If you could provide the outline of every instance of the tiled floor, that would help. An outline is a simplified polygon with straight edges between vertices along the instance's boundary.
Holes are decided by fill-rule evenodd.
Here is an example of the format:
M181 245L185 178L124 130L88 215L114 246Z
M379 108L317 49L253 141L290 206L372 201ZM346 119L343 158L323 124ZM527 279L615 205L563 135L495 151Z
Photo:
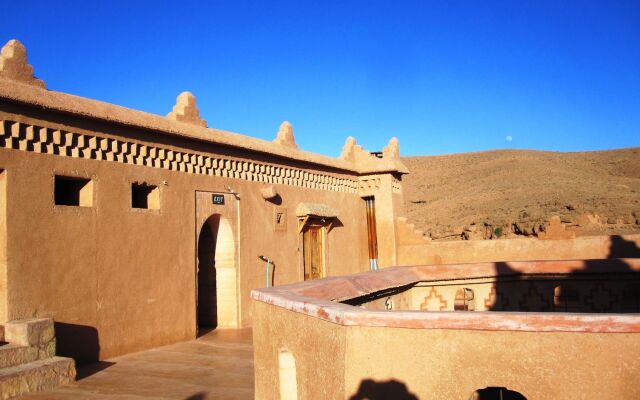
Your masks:
M195 340L162 347L118 357L96 365L80 368L78 372L79 376L91 374L73 384L60 387L52 391L21 396L20 400L33 399L117 399L130 399L134 400L161 399L199 400L254 399L254 377L252 335L251 328L240 330L215 330Z

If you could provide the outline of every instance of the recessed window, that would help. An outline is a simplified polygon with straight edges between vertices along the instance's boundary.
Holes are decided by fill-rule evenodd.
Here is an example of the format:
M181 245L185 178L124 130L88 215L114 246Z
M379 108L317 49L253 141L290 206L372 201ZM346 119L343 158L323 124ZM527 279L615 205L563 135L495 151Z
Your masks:
M54 179L54 199L55 205L71 206L90 207L93 205L93 181L90 179L74 177L62 176L56 175Z
M295 358L291 352L287 350L280 351L278 356L279 370L279 378L280 400L294 400L298 399L297 380Z
M469 400L528 400L525 396L520 393L516 391L510 390L504 387L488 387L477 391L472 394Z
M132 208L145 209L159 209L160 207L159 190L157 186L150 185L137 183L132 183L131 189L132 199Z
M459 311L475 311L474 293L472 289L464 288L457 290L454 303L454 310Z
M554 311L579 311L579 299L580 297L578 289L572 285L568 284L562 284L554 287Z

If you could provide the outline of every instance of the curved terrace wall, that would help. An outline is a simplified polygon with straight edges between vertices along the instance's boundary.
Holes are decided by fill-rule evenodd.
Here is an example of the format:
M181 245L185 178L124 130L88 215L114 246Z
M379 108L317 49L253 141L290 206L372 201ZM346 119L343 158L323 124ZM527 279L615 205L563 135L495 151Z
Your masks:
M298 398L363 398L382 394L396 398L445 399L468 399L475 390L491 387L505 387L530 399L567 398L591 398L616 399L639 398L640 392L635 377L640 371L640 315L632 313L505 312L501 311L479 312L445 311L425 312L410 310L389 311L369 308L387 294L396 295L415 286L445 282L460 286L473 282L495 283L505 279L529 283L533 280L558 279L565 283L609 281L622 285L637 282L640 271L640 259L583 261L488 263L436 266L402 267L252 291L254 306L254 337L256 372L256 399L277 399L279 383L277 361L279 351L289 351L295 359ZM345 304L354 300L364 308ZM368 296L384 294L371 302Z

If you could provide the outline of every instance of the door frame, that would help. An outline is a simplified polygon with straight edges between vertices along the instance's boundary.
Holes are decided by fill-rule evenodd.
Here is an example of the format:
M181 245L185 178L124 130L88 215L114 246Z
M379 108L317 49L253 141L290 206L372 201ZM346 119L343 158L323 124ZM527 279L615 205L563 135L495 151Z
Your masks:
M216 239L216 282L217 324L217 328L239 328L241 324L240 271L240 240L240 202L235 193L227 191L214 191L196 190L194 194L195 229L194 256L194 323L197 336L198 326L198 239L202 228L212 215L219 215L220 221ZM226 238L233 244L233 260L229 265L218 264L217 252L219 251L221 228L225 224ZM224 195L225 204L221 205L213 203L212 195Z
M299 281L305 281L305 258L304 235L310 226L319 227L322 253L322 275L320 279L328 276L329 269L328 266L328 233L334 218L326 218L309 216L304 222L304 226L300 230L299 239L301 243L299 277Z

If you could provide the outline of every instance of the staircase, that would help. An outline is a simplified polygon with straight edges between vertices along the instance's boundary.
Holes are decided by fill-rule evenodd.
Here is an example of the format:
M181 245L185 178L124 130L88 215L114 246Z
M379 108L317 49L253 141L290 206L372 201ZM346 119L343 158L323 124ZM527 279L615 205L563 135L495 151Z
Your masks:
M53 319L26 319L7 322L0 326L0 399L8 399L26 393L51 389L63 384L73 382L76 374L74 359L55 356L55 337Z

